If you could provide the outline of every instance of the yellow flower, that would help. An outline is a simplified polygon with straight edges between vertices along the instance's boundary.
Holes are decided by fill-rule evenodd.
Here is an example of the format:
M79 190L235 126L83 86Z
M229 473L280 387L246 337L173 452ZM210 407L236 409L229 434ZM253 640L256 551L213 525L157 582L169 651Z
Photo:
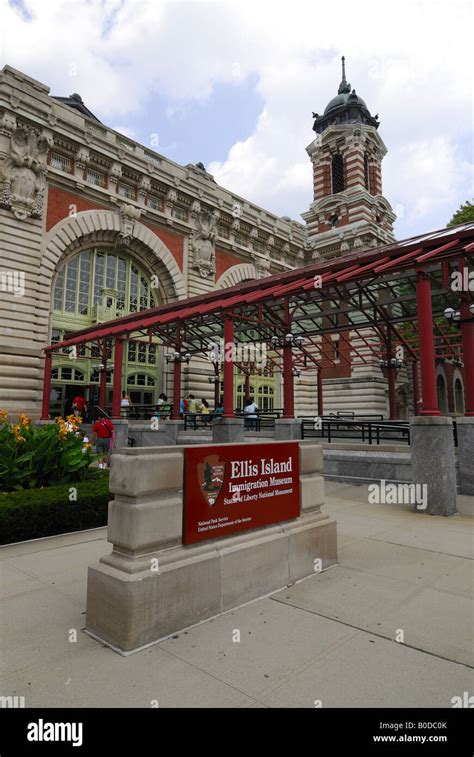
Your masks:
M1 409L3 410L0 410L0 423L7 423L8 421L8 412L9 411Z
M23 413L22 412L19 416L19 421L20 425L27 427L31 425L32 420L30 417Z
M15 436L15 439L17 443L21 443L25 441L25 438L21 435L20 430L21 429L20 424L15 424L12 428L13 432Z

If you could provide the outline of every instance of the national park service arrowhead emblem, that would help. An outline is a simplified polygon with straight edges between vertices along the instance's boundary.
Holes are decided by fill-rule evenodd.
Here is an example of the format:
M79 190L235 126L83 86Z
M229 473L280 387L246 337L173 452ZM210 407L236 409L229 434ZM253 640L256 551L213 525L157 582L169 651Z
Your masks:
M197 465L198 480L200 489L209 506L214 506L224 483L225 467L225 463L221 462L218 455L210 455Z

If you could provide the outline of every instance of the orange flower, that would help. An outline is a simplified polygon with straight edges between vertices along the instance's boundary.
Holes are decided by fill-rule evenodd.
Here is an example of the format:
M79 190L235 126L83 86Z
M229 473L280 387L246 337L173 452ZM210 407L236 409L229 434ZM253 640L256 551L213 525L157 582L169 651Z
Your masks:
M16 424L12 427L13 433L14 433L16 442L19 443L25 442L25 438L20 433L21 429L20 424Z
M9 411L1 409L3 410L0 410L0 423L5 423L5 425L8 421L8 412Z
M32 420L30 417L23 413L22 412L19 416L19 421L20 425L27 427L31 425Z

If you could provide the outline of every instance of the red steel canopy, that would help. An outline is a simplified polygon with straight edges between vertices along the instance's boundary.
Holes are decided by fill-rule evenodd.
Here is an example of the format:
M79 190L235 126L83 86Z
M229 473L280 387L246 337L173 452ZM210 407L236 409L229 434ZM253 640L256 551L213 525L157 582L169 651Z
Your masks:
M296 362L319 364L323 357L330 362L341 362L341 355L336 361L327 348L331 334L338 334L343 342L350 346L351 358L342 356L342 362L372 362L382 354L379 340L370 340L370 332L377 332L383 342L390 338L393 344L401 344L415 360L420 349L417 324L416 285L420 273L427 274L431 283L435 356L461 361L462 354L459 328L448 323L442 314L447 307L459 308L461 293L452 284L454 275L472 265L474 254L474 223L468 223L397 242L363 252L312 264L298 269L162 305L77 331L65 341L45 347L46 352L65 350L75 345L98 344L102 349L116 338L139 339L157 337L165 346L198 355L207 353L211 344L222 338L225 316L232 316L236 343L268 342L273 335L284 336L290 329L293 335L304 337L304 346Z

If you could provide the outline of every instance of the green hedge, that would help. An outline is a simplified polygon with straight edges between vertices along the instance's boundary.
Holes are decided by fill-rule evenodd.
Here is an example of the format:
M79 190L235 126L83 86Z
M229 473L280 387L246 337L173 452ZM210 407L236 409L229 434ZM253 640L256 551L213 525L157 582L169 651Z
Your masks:
M97 527L106 526L108 503L112 496L109 492L109 480L108 471L94 473L87 481L52 486L41 489L22 490L6 493L0 493L0 544L5 544ZM69 500L71 487L77 489L77 501Z

